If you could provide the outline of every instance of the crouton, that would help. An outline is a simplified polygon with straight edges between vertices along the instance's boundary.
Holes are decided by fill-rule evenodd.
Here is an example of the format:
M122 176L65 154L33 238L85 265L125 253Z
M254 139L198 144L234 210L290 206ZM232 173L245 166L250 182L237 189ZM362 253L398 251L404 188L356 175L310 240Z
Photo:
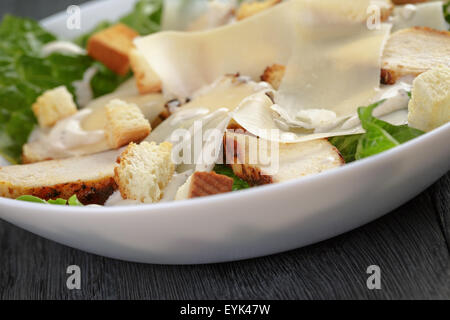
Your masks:
M385 47L382 59L381 82L385 84L393 84L401 77L410 75L416 76L439 65L450 66L450 32L446 31L439 31L425 27L414 27L398 31L391 35Z
M242 134L227 132L224 138L224 150L226 163L231 165L233 171L237 176L246 181L251 185L261 185L282 182L314 174L337 167L342 166L344 161L338 150L326 139L322 139L305 142L288 144L266 141L253 136Z
M152 69L141 53L135 49L131 49L129 56L131 67L135 76L137 86L140 93L143 94L161 92L162 88L162 83L158 76Z
M408 108L408 121L410 126L425 131L429 131L442 125L450 121L450 67L443 67L443 66L428 71L422 74L415 79L413 83L413 88L411 92L411 99Z
M134 48L133 40L139 35L136 31L120 23L94 34L88 39L87 50L89 55L93 58L101 62L114 72L120 75L126 75L130 69L130 65L129 54L131 49Z
M136 200L145 203L154 203L160 201L163 195L163 191L170 181L174 172L174 164L171 156L172 144L167 142L157 145L153 142L143 142L139 145L131 143L120 156L117 160L118 164L115 169L115 180L124 199Z
M241 4L236 14L236 19L238 20L242 20L259 13L267 9L272 7L281 2L281 0L263 0L265 1L260 1L244 2Z
M213 195L224 193L232 191L233 183L233 179L224 175L221 175L214 172L196 172L189 177L189 179L178 190L176 195L175 200L182 200Z
M117 188L114 178L114 174L115 160L121 151L110 151L93 155L82 157L77 157L60 160L45 161L33 164L0 167L0 196L14 199L23 195L30 195L39 197L46 200L60 198L67 199L76 194L79 200L84 204L103 204L108 198Z
M261 81L264 81L270 84L271 84L274 89L278 90L282 80L284 76L286 67L282 65L276 64L273 65L268 67L267 67L261 77Z
M127 103L119 99L115 99L106 104L106 120L105 133L109 144L111 148L119 148L131 142L140 142L148 136L151 130L151 127L147 119L146 119L137 105L131 103Z
M43 93L32 106L32 109L38 121L39 125L43 128L51 127L54 125L60 120L76 113L77 109L76 105L72 96L65 86L61 86Z

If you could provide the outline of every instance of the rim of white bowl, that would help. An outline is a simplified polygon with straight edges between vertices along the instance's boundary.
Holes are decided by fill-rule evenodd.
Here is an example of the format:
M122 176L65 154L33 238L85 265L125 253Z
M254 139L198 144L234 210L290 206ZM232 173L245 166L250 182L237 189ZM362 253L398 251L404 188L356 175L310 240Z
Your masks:
M129 216L134 213L156 213L167 208L174 208L187 209L198 205L205 206L215 205L213 203L224 201L235 201L250 196L263 196L277 190L288 189L322 179L325 179L341 175L345 175L348 171L367 168L374 164L408 151L421 145L429 143L434 137L448 134L450 137L450 122L443 126L414 139L394 148L373 156L347 164L341 167L336 168L313 175L308 176L281 183L261 186L239 191L206 197L193 199L152 204L142 204L126 206L98 207L78 207L50 205L21 201L0 197L0 204L12 207L27 209L32 209L58 212L62 209L69 214L105 215L105 213L112 213L116 216L121 214Z

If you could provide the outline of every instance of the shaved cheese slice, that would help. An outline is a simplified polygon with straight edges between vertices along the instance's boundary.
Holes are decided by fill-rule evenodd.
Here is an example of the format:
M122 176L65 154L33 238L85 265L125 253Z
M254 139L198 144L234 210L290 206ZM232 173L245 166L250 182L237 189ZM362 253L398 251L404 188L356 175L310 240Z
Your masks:
M312 19L317 23L322 23L330 27L328 20L339 21L342 16L366 26L367 9L372 1L368 0L327 0L323 1L303 0L291 0L235 24L229 25L209 31L185 33L181 32L162 32L145 37L137 38L135 42L136 46L162 81L165 94L172 96L184 98L188 97L195 91L211 83L222 75L239 72L256 79L266 67L275 63L286 64L291 56L293 44L299 40L296 30L298 24L308 23ZM311 37L306 35L305 41Z
M331 132L314 132L313 130L298 127L294 128L287 126L285 122L280 120L275 114L273 101L270 96L271 94L267 92L259 92L245 99L232 114L233 119L250 133L266 140L284 143L294 143L307 141L335 136L340 136L363 133L364 129L360 125L359 118L356 116L341 124ZM408 109L403 95L381 97L387 99L385 103L380 105L374 110L374 114L381 119L395 125L402 125L407 123ZM399 102L404 108L399 110L397 107L393 108L392 103L395 103L395 107ZM403 90L399 86L396 90Z
M213 29L227 24L234 20L234 12L236 5L236 1L228 0L212 0L207 2L207 7L204 13L197 18L188 25L186 29L188 31L199 31Z
M165 94L183 98L189 97L195 91L214 82L218 78L226 74L242 73L256 80L264 69L275 62L286 64L291 53L293 25L293 12L292 7L298 2L293 0L276 6L272 9L238 23L226 26L209 31L185 33L179 32L163 32L140 38L135 39L136 48L143 54L154 71L158 74L162 81Z
M356 113L357 107L372 103L380 83L380 75L382 50L390 32L390 25L382 24L379 30L370 30L363 24L350 21L324 23L319 19L299 25L296 43L278 92L275 96L275 100L281 110L280 115L287 125L309 129L313 129L317 133L325 132L338 126L343 120L352 116ZM309 123L305 123L302 119L309 119Z
M445 19L443 9L443 1L436 1L438 2L433 2L417 4L416 5L410 4L403 6L396 6L394 10L393 24L393 31L395 31L416 26L421 26L446 31L449 29L449 25Z
M381 52L389 32L389 25L380 23L380 28L368 28L368 21L370 0L355 1L351 0L292 0L235 24L204 32L190 33L164 32L135 40L135 44L161 79L165 94L181 97L190 97L197 90L208 85L224 74L239 72L256 79L267 66L277 63L287 65L286 75L279 91L275 96L278 107L254 107L259 103L246 101L234 115L237 122L250 131L257 128L264 129L278 128L283 130L281 136L288 141L306 140L342 134L339 125L356 114L357 107L371 103L379 84ZM248 115L249 106L261 114Z
M162 30L186 30L188 25L193 21L201 16L207 10L207 6L208 0L165 0L162 21Z

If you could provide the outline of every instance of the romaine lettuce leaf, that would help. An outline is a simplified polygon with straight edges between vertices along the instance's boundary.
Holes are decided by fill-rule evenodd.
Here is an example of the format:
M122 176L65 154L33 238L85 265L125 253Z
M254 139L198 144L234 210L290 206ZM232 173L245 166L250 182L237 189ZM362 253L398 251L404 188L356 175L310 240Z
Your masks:
M340 136L329 138L330 143L332 143L339 151L345 162L348 163L355 161L355 156L359 140L361 138L362 134L356 134L354 135Z
M29 135L33 129L36 121L30 107L38 97L45 91L59 86L64 85L74 94L73 82L82 78L85 71L94 63L90 57L83 55L67 55L54 53L47 57L42 57L41 50L45 44L57 40L55 36L43 29L38 23L33 20L6 15L0 25L0 154L13 163L19 162L23 144L27 141Z
M67 200L59 198L54 200L50 200L46 201L38 197L33 196L29 195L26 195L19 197L15 200L30 202L45 204L58 205L80 206L84 206L83 205L78 199L76 195L74 195Z
M235 175L231 167L221 164L216 164L213 170L218 174L224 175L234 179L234 181L232 190L235 191L246 189L250 187L248 183Z
M131 72L125 76L121 76L115 73L108 68L100 62L95 62L94 65L96 66L97 70L96 74L95 74L90 83L94 98L101 97L99 96L105 95L112 92L116 90L120 84L121 84L126 80L130 78Z

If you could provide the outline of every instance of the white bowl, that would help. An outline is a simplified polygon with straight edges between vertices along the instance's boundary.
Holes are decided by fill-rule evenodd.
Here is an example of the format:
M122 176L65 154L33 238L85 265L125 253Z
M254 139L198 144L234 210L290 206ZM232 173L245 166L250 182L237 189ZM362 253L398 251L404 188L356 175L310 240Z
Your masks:
M263 256L305 246L341 234L378 218L406 202L425 189L450 169L450 123L440 128L396 148L376 156L316 175L281 184L265 186L239 192L188 201L126 207L90 208L65 207L35 204L0 198L0 217L18 226L44 237L69 246L100 255L119 259L146 263L187 264L221 262ZM116 17L130 8L132 1L99 1L83 6L82 15L88 17L91 24L108 17ZM68 38L75 35L65 32L66 13L62 13L44 20L44 26Z

